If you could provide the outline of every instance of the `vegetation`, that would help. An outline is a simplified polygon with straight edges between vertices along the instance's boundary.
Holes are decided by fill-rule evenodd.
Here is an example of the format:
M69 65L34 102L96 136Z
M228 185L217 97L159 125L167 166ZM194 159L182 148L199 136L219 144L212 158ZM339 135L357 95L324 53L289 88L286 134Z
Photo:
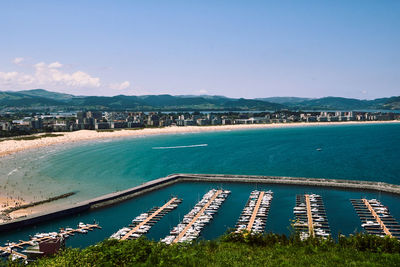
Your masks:
M6 138L16 136L31 135L38 132L37 130L29 129L31 130L21 129L13 129L9 131L1 130L0 131L0 138Z
M33 140L50 137L56 137L65 135L63 134L57 134L47 133L39 135L32 135L32 133L21 134L21 133L19 134L23 136L12 137L8 137L0 139L0 142L8 140L13 140L17 141L26 140Z
M400 109L400 97L383 98L372 100L364 100L334 97L327 97L315 99L287 97L250 99L236 99L219 96L182 96L160 95L132 96L119 95L111 97L97 96L75 96L66 94L51 92L41 89L12 92L0 92L0 108L5 108L13 110L80 110L78 109L125 111L125 110L138 111L160 111L215 110L279 110L283 109L298 110L350 110L373 109Z
M67 249L62 251L54 257L42 258L32 265L37 266L274 266L278 265L289 266L394 266L400 266L400 243L394 239L359 234L348 237L339 237L337 241L330 239L326 240L311 238L303 242L297 236L287 237L285 235L269 234L262 235L238 234L231 233L213 241L201 241L191 244L166 245L159 242L150 241L144 238L128 241L106 240L96 245L83 249ZM9 263L13 265L17 263Z

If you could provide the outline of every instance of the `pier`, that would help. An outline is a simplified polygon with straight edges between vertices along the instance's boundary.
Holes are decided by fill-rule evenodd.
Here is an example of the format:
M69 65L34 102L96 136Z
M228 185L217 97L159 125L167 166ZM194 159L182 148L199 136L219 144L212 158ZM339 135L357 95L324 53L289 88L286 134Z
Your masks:
M293 212L295 216L295 222L293 225L296 230L300 233L300 237L302 240L306 239L310 237L316 237L327 238L330 234L330 230L324 206L322 199L320 195L312 194L307 194L303 195L296 195L296 205Z
M212 189L203 196L203 197L188 214L185 215L181 223L180 223L170 231L170 235L161 240L163 242L167 244L191 241L195 239L199 236L201 231L205 225L209 223L222 204L230 193L230 191L226 190L220 190Z
M45 241L54 239L59 238L65 239L75 234L76 233L80 233L84 234L96 228L101 229L101 227L97 224L87 224L79 223L78 228L75 229L71 228L67 228L65 229L61 228L59 232L43 233L37 234L28 241L19 240L19 243L7 243L5 248L0 246L0 251L2 252L1 256L12 255L13 260L20 259L27 260L28 256L19 252L14 250L15 248L22 249L26 246L33 246Z
M393 237L389 230L388 229L382 221L375 211L372 207L367 199L362 199L362 200L367 207L368 209L376 220L380 225L385 234L389 236L389 237Z
M120 239L122 240L126 240L127 239L138 230L143 226L145 225L168 207L172 204L176 202L178 199L175 197L172 198L172 199L168 201L168 202L158 209L153 213L149 216L143 221L136 226L124 236Z
M351 202L359 217L362 223L361 225L367 233L380 236L388 236L392 238L400 239L400 226L396 220L392 216L389 211L387 207L383 205L379 200L373 199L369 200L364 198L362 199L352 199Z
M166 214L176 208L182 201L176 197L172 197L167 203L160 207L156 207L152 209L147 213L143 213L135 218L132 223L131 227L125 227L113 234L110 238L117 239L121 240L134 239L138 238L149 231L154 224L158 221Z
M187 225L182 231L173 241L173 243L175 243L181 240L182 238L186 233L198 219L205 211L218 196L221 192L222 194L222 190L217 190L214 194L203 207L196 215Z
M12 254L15 258L19 258L22 259L27 260L28 257L25 255L11 249L7 247L0 247L0 250L4 253L8 254Z
M263 197L265 192L263 191L259 193L259 196L255 207L254 208L252 215L248 224L247 229L249 232L252 228L254 223L254 221L256 217Z
M273 196L273 192L269 191L268 192L255 190L252 191L246 204L238 220L236 227L236 232L240 232L244 230L251 231L255 233L261 233L264 231L267 218Z
M307 213L307 219L308 223L309 235L314 237L315 236L314 229L314 225L312 215L311 208L310 197L307 193L305 196L305 197Z

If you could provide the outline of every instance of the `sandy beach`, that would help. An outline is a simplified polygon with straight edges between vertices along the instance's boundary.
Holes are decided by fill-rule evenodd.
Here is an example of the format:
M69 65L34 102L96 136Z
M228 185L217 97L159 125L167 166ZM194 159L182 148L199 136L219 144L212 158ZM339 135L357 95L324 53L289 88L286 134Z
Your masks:
M133 129L126 129L116 130L112 132L89 130L83 130L72 132L57 132L57 134L64 134L61 136L44 138L32 140L7 140L0 142L0 157L26 150L59 144L72 143L93 140L112 138L142 136L171 134L190 133L207 132L252 129L271 128L294 127L324 126L322 125L349 125L372 124L400 123L400 121L376 121L358 122L354 121L346 122L326 122L304 123L290 123L268 124L253 124L231 125L207 126L193 126L179 127L175 126L160 128L148 128L135 130Z
M25 211L20 214L12 214L14 215L9 214L7 215L3 214L3 211L16 206L26 204L25 202L19 199L7 196L0 195L0 223L6 222L9 218L17 218L23 216L25 216L29 214L29 212Z

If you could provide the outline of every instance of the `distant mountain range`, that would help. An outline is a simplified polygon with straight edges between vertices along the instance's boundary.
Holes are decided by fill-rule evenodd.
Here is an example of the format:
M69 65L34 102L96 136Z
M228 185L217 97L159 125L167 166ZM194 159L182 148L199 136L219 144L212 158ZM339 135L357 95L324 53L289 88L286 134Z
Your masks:
M215 96L203 95L199 96L185 95L180 96L164 95L155 95L133 96L119 95L111 97L99 96L77 96L49 91L41 89L34 89L14 92L8 91L0 91L0 109L13 110L76 110L85 109L108 110L157 111L181 111L208 110L213 111L222 110L231 111L236 110L240 111L251 110L272 110L272 111L285 109L296 110L371 110L375 109L392 110L400 110L400 96L387 98L383 98L372 100L364 100L336 97L327 97L315 99L308 98L286 97L276 97L253 99L237 99L220 96Z

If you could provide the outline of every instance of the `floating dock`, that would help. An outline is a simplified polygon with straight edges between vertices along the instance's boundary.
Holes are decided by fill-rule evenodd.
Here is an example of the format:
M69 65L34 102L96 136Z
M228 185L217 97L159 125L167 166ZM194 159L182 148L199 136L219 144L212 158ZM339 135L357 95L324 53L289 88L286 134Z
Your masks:
M226 190L220 190L212 189L203 196L203 197L194 207L189 213L185 215L181 223L180 223L170 231L170 235L161 240L163 242L167 244L175 243L180 242L188 242L192 241L198 237L200 233L204 226L210 222L214 215L218 210L230 193L230 191Z
M132 220L130 227L125 227L113 234L110 238L122 240L132 239L136 239L145 234L150 230L153 225L161 219L164 215L173 210L183 201L177 197L173 197L166 203L160 207L155 207L148 212L147 213L143 213L138 216Z
M367 233L383 237L388 236L394 238L400 239L400 226L396 220L392 216L389 211L387 207L382 204L379 200L373 199L369 200L364 198L365 199L352 199L351 202L359 217L362 223L361 225Z
M301 239L303 240L309 237L316 237L327 238L330 234L330 230L327 218L326 213L322 199L320 195L312 194L307 194L303 195L296 195L296 206L293 211L296 219L293 225L294 227L300 234Z
M261 191L255 190L251 192L251 193L245 207L242 212L236 225L236 232L240 232L245 230L250 231L256 233L261 233L264 231L266 222L268 215L273 195L272 191Z
M27 255L20 253L11 249L12 248L6 247L0 247L0 251L3 253L0 255L5 256L7 256L11 254L13 258L13 260L18 259L28 260L27 259Z
M59 232L43 233L37 233L28 241L19 240L19 242L7 243L5 247L0 247L1 256L7 256L11 255L13 260L20 259L27 260L28 256L17 251L14 249L22 249L26 246L33 246L45 241L57 238L61 238L65 239L75 234L76 233L80 233L84 234L96 228L102 229L98 224L89 224L79 223L78 228L75 229L71 228L61 228Z

